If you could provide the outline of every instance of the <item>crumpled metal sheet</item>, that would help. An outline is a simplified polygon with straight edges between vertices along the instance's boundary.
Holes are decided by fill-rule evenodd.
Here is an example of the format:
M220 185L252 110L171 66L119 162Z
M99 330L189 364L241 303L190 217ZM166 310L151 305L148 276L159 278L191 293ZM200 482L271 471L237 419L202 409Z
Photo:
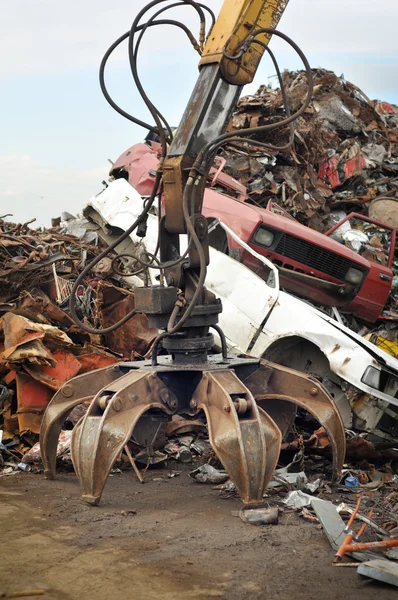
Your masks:
M11 363L20 363L29 362L35 364L46 365L54 367L56 362L51 354L44 344L44 342L51 342L61 346L73 344L72 340L63 332L59 329L50 325L41 324L35 323L21 316L11 313L7 313L2 317L2 321L4 336L4 343L5 349L2 354L4 360Z
M11 311L15 314L18 314L36 322L47 322L48 324L55 323L64 330L70 333L77 332L80 336L84 337L84 333L78 328L71 317L51 300L41 289L35 288L31 290L26 290L22 293L18 302L18 306Z
M101 348L87 343L81 348L74 347L73 352L80 364L80 369L79 373L81 374L105 367L120 361L121 357L113 355L104 348Z
M62 349L58 349L51 355L55 362L54 366L41 365L39 366L33 365L31 366L25 365L25 370L36 380L55 391L59 389L64 383L79 373L81 369L81 363L71 352Z

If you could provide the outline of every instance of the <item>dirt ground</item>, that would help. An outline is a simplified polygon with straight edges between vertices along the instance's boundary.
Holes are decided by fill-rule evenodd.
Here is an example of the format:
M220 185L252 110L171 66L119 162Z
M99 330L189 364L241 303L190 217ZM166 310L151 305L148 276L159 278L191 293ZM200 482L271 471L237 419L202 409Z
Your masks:
M397 589L380 584L360 582L355 569L332 567L333 552L321 530L293 515L283 516L278 526L257 527L246 524L230 514L241 506L236 499L221 499L211 486L195 483L184 470L178 477L168 479L166 470L146 473L147 484L140 485L131 471L109 477L100 507L91 507L80 502L80 492L75 474L61 474L56 481L47 481L43 475L21 473L0 479L0 593L44 588L44 600L110 600L194 599L219 598L230 600L247 598L276 600L295 599L336 600L340 599L389 600L397 597ZM137 514L127 514L132 509Z

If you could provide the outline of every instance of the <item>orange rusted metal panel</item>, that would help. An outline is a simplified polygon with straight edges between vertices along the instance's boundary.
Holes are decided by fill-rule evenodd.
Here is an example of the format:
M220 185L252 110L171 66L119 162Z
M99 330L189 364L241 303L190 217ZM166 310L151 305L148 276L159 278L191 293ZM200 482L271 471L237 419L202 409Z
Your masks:
M27 363L24 367L27 372L35 379L53 390L57 390L67 381L79 373L81 369L81 362L69 351L63 349L59 349L51 353L57 363L52 367L47 365L41 366L28 366Z
M126 358L131 358L134 351L143 357L158 334L158 330L149 327L148 320L144 314L137 314L121 327L105 336L107 347L113 351L120 354ZM100 306L102 326L107 327L118 321L135 307L134 294L123 289L101 282L99 286L102 296L102 301Z
M29 430L34 433L39 433L42 419L45 410L53 395L53 390L39 382L35 380L28 374L20 372L16 374L17 390L17 398L18 408L17 413L20 432Z
M91 353L79 356L79 361L81 365L80 374L86 373L95 370L111 365L119 361L119 359L110 355L92 352L94 353Z

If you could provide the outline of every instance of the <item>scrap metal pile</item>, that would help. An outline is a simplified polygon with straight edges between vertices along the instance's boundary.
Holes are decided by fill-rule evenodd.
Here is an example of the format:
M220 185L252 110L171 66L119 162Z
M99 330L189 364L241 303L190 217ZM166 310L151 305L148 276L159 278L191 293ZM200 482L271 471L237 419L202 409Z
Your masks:
M0 219L0 411L1 457L14 466L37 441L43 413L55 391L73 377L124 359L140 358L146 354L157 332L149 329L146 316L137 314L115 334L111 333L103 337L87 334L78 328L68 313L67 305L73 284L86 263L101 252L101 242L85 220L70 220L50 229L31 229L28 224L15 224ZM76 299L79 317L97 327L107 327L119 319L119 315L134 308L134 295L116 275L111 273L100 263L97 269L79 290ZM74 229L76 235L69 234L70 229Z
M303 116L295 122L294 148L283 151L267 150L237 141L226 146L222 153L226 160L225 171L246 186L252 203L264 207L270 199L277 202L301 223L324 233L350 212L361 213L398 228L398 107L387 102L371 101L358 87L329 71L322 69L313 70L315 90L312 102ZM237 130L248 127L255 127L282 119L285 112L282 90L262 85L256 94L241 99L229 125L229 130ZM290 110L295 111L300 105L307 89L306 77L304 71L286 72L282 75ZM365 232L369 241L366 248L372 259L384 264L389 239L379 228L369 225ZM288 140L290 130L276 131L252 138L265 143L282 147ZM388 308L398 314L398 279L395 279ZM398 274L397 253L393 271Z

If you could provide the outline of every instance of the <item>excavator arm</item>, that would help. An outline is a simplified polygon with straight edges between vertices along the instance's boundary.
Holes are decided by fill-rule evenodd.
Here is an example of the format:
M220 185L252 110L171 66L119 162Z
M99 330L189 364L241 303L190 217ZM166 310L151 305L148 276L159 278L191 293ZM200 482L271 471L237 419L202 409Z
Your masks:
M167 284L160 277L160 285L135 289L135 310L147 314L150 326L163 330L154 343L151 361L122 363L72 379L56 393L44 416L41 433L42 456L47 476L54 477L57 440L64 420L77 404L91 402L87 413L74 429L72 440L72 459L83 490L83 500L97 505L111 467L136 430L147 431L143 420L148 411L155 422L157 418L170 419L176 412L192 419L203 412L207 420L210 441L215 452L227 471L244 503L254 505L262 502L264 492L277 463L282 438L293 421L297 405L311 412L326 429L334 452L334 475L338 474L342 467L345 451L344 427L336 404L319 382L304 374L255 358L228 355L225 337L217 324L222 303L203 286L209 257L207 221L201 213L204 185L220 139L225 140L227 126L244 84L252 81L262 56L288 0L225 0L220 15L208 37L201 56L198 79L170 148L159 165L156 179L157 185L162 175L163 187L155 187L151 200L163 190L165 214L160 224L160 258L152 256L152 265L164 273ZM215 340L209 329L216 329L222 341L223 353L210 355ZM188 233L188 249L181 256L179 242L180 234ZM132 28L133 33L153 25L152 21L139 25L140 12ZM109 247L114 248L133 231L133 225ZM182 0L197 9L204 6L192 0ZM138 223L145 223L145 207ZM153 0L149 6L159 5L164 0ZM161 346L168 354L157 357ZM113 329L129 319L127 314ZM116 41L114 46L128 37L129 33Z
M172 143L163 166L163 174L166 222L167 232L181 234L187 232L182 209L183 191L188 177L188 173L199 153L208 143L225 132L244 85L252 82L265 49L272 36L268 33L260 33L253 41L255 32L262 29L276 27L289 0L225 0L217 20L208 37L199 65L200 70L198 79ZM195 209L200 212L200 198Z

